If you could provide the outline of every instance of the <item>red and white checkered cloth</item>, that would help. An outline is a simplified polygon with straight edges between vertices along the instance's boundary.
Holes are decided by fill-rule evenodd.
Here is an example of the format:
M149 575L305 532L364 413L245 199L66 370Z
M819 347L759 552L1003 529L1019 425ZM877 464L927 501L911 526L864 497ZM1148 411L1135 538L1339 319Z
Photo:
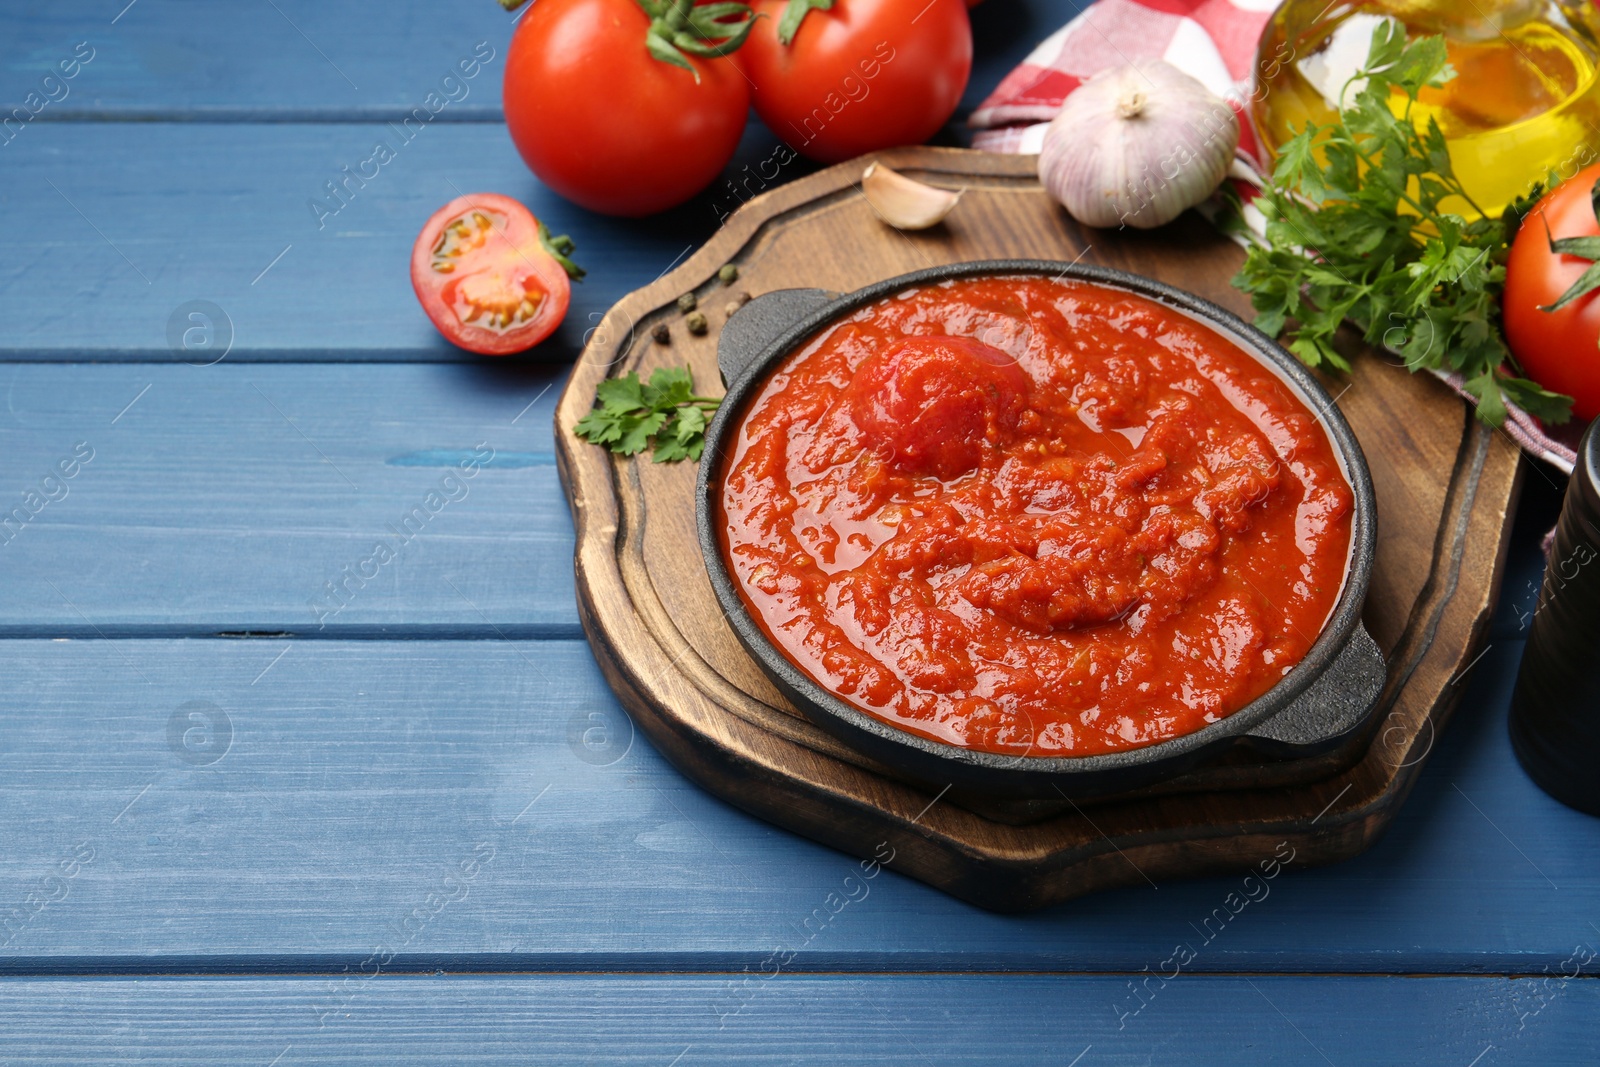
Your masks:
M1139 59L1161 58L1196 78L1241 111L1251 91L1256 43L1278 0L1098 0L1040 44L981 104L969 121L978 131L972 147L996 152L1038 152L1044 128L1071 92L1094 75ZM1241 123L1241 153L1247 163L1255 164L1255 137L1246 121Z
M973 148L1002 153L1038 153L1045 130L1069 94L1090 77L1138 59L1160 58L1189 74L1230 103L1240 115L1241 138L1231 177L1244 202L1246 221L1261 233L1265 222L1249 204L1260 185L1263 161L1247 109L1252 95L1257 41L1279 0L1097 0L1045 40L982 103L972 116ZM1578 426L1558 427L1553 433L1512 404L1504 430L1522 449L1568 473L1574 468ZM1439 375L1460 392L1460 376Z

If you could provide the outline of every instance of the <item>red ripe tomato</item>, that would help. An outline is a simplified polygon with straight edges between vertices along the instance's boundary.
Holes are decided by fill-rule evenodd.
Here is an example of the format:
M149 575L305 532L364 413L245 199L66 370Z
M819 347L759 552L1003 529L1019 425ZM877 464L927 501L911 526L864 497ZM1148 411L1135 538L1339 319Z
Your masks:
M678 53L685 65L655 57L664 39L658 34L651 44L652 20L636 0L537 0L520 21L510 45L503 87L504 108L511 137L526 163L543 182L569 200L604 214L641 217L680 204L711 183L732 157L745 125L749 104L748 83L729 59ZM674 0L648 0L681 21L693 11Z
M873 353L858 367L844 393L854 421L874 446L889 450L891 465L908 473L930 473L944 480L954 479L980 465L985 444L1004 445L1027 403L1029 379L1010 355L982 342L964 337L908 337Z
M752 101L764 124L798 151L819 162L836 162L878 149L924 142L941 128L955 110L969 78L973 49L965 0L836 0L832 8L808 10L789 44L780 42L779 32L787 6L808 0L754 0L753 9L764 15L734 58L754 82Z
M1547 389L1574 397L1573 414L1584 421L1600 415L1600 293L1592 292L1579 297L1554 312L1540 309L1556 302L1593 263L1583 257L1551 251L1550 238L1600 236L1600 225L1590 193L1600 176L1600 163L1583 169L1542 198L1523 221L1509 253L1503 303L1504 331L1509 348L1528 376Z
M552 237L523 205L505 196L485 193L459 197L431 215L412 247L411 278L420 303L435 327L450 341L470 351L486 355L502 355L525 350L550 335L563 320L570 298L569 274L576 278L583 273L565 257L572 249L570 238Z

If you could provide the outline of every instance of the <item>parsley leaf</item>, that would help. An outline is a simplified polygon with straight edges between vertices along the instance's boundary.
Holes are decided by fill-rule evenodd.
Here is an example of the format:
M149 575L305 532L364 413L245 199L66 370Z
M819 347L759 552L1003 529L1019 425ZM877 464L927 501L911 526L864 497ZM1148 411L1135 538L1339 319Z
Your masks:
M603 406L604 411L610 414L620 414L637 410L645 406L640 383L637 374L630 374L623 378L608 379L601 382L596 388L597 399Z
M649 383L643 390L643 399L646 406L656 410L666 410L688 402L693 394L692 379L689 368L685 367L661 368L653 373Z
M1441 36L1408 42L1400 23L1387 19L1374 28L1364 67L1345 85L1339 119L1328 126L1309 122L1283 145L1270 182L1256 202L1266 220L1265 240L1254 241L1233 284L1251 296L1259 328L1273 337L1285 335L1288 349L1309 366L1350 369L1333 340L1345 322L1355 325L1367 343L1383 346L1403 356L1409 369L1459 372L1482 420L1498 426L1510 400L1549 423L1565 422L1572 401L1519 376L1501 332L1499 307L1509 243L1541 185L1495 220L1486 217L1454 174L1445 137L1434 119L1419 127L1412 114L1422 88L1440 86L1454 77ZM1470 221L1459 213L1461 205L1480 216Z
M602 381L596 388L597 407L585 414L573 427L573 432L583 439L623 455L635 455L651 448L655 463L700 459L709 415L720 403L720 399L694 395L692 373L687 366L655 369L648 382L642 382L636 372Z

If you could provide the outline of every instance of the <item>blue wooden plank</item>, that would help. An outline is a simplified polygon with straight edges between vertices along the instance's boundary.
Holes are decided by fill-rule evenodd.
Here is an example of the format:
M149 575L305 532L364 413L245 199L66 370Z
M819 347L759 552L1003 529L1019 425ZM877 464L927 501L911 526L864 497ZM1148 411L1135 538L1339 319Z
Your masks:
M450 360L470 358L437 337L418 309L407 279L408 247L433 209L462 192L495 191L517 196L557 231L573 234L589 272L560 331L531 355L536 360L571 360L585 335L619 296L649 281L712 233L734 200L719 184L681 208L645 222L601 218L573 206L546 190L523 166L500 123L403 125L402 112L456 55L484 38L478 20L506 17L484 0L458 30L443 33L439 19L455 25L446 5L416 3L374 35L368 14L325 4L294 9L308 42L270 5L135 5L112 30L147 33L144 60L108 44L86 65L70 57L84 10L11 13L23 44L12 52L11 80L21 100L47 67L79 62L73 91L39 117L153 117L247 117L266 97L277 125L29 122L0 147L0 202L12 217L53 220L38 240L42 253L0 265L0 304L16 312L0 318L0 359L171 359L191 302L207 301L223 309L233 359ZM979 18L988 28L969 96L975 100L1069 9L1001 3ZM351 89L310 45L321 36L355 47L385 76L364 96ZM777 141L754 121L724 179L769 158ZM498 66L490 64L457 110L446 108L437 117L461 117L497 94ZM380 101L371 111L338 102L325 115L367 118L367 123L295 123L348 96ZM395 156L381 167L372 162L379 141ZM779 176L788 181L811 169L797 160ZM368 78L369 64L351 58L351 77ZM116 166L83 166L85 159L116 160ZM89 93L103 76L107 96Z
M543 187L522 164L502 126L481 124L428 127L407 144L391 125L81 124L46 125L29 131L30 143L0 150L0 203L9 218L42 220L32 254L0 265L0 360L130 359L205 362L227 350L226 360L485 361L445 343L424 317L409 282L409 249L429 214L457 195L494 190L523 200L552 230L572 235L589 276L575 288L563 327L528 355L534 361L571 361L612 303L675 265L714 231L735 201L714 189L679 209L644 222L606 218L577 208ZM760 125L752 123L730 172L766 157L775 142ZM381 141L396 153L370 180L346 179L341 168L359 166ZM216 305L192 336L189 351L180 344L196 300ZM326 188L335 181L347 182L338 200ZM116 166L84 166L86 159L115 160ZM808 172L798 161L785 177Z
M423 364L374 369L350 364L247 365L224 362L214 366L38 364L0 365L0 450L7 478L0 485L1 635L101 636L286 631L312 636L388 633L466 633L492 637L580 636L573 591L572 530L554 467L551 421L564 372L549 368Z
M288 121L340 119L396 120L423 104L431 91L445 101L436 121L499 121L501 81L513 17L492 0L393 0L379 18L357 6L286 0L257 4L219 4L196 0L71 0L32 7L12 6L0 14L0 32L9 45L0 59L0 102L6 111L24 104L30 91L45 101L34 123L92 118L257 121ZM1040 40L1064 23L1082 6L1075 0L1000 0L973 11L974 69L961 111L966 114ZM492 54L473 79L459 79L461 61ZM87 64L70 65L79 53L93 55ZM62 82L62 61L76 74ZM440 84L452 72L459 81ZM47 73L58 80L40 86Z
M1099 1067L1159 1064L1234 1067L1241 1062L1357 1065L1409 1063L1475 1065L1591 1063L1600 1034L1600 982L1572 979L1248 977L1185 976L1156 987L1137 1015L1120 1006L1135 999L1129 977L780 975L774 978L601 976L241 979L11 981L0 987L0 1008L7 1020L0 1053L29 1064L270 1064L607 1063L675 1067L707 1065L889 1063Z
M572 589L572 531L554 474L550 423L563 372L502 364L372 367L346 364L239 365L226 361L211 367L137 364L0 364L0 449L10 480L0 487L0 561L8 571L7 597L0 598L0 636L113 636L265 631L321 636L395 632L518 637L579 635ZM1536 601L1542 561L1538 543L1560 505L1557 489L1530 475L1491 641L1521 639ZM395 531L447 473L480 444L496 452L483 475L463 482L406 556L371 580L348 579L344 567L360 568L378 543L397 544ZM44 481L81 441L95 456L47 502ZM26 509L29 490L42 505L35 517ZM330 580L350 594L327 599Z
M500 84L513 17L491 0L405 0L385 7L380 17L354 7L295 0L225 5L196 0L138 0L134 3L78 0L26 9L11 4L0 23L9 45L0 65L5 111L24 104L31 90L47 101L32 124L93 116L146 119L203 117L233 119L333 116L395 119L423 105L429 92L448 102L438 114L439 121L499 120ZM75 68L59 64L85 55L72 78L60 78ZM37 131L27 130L17 136L26 141ZM470 78L457 65L465 59ZM52 72L56 82L40 84Z
M1133 888L1083 899L1029 918L988 915L889 871L864 882L855 860L745 816L698 790L629 731L583 643L262 641L13 641L0 643L6 683L0 695L0 815L0 961L12 973L355 970L381 944L390 970L757 970L778 950L790 970L1161 972L1188 945L1188 970L1211 972L1543 973L1582 949L1600 952L1599 821L1562 808L1518 771L1505 738L1504 707L1518 648L1495 646L1474 670L1458 721L1436 746L1406 808L1374 850L1348 863L1247 884L1238 876Z

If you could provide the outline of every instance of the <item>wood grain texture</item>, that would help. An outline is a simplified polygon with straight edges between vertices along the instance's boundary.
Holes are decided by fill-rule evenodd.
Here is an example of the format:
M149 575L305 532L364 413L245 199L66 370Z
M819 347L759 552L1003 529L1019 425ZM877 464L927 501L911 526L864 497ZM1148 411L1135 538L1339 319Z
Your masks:
M556 369L500 364L394 366L379 374L359 365L242 365L225 361L215 366L42 364L0 365L0 449L8 476L0 485L0 559L6 596L0 597L0 634L11 636L205 635L248 631L307 635L458 634L492 637L579 636L570 565L572 525L560 502L549 423L564 374ZM62 484L65 494L22 522L14 513L80 442L94 455ZM460 463L486 460L472 477L464 477Z
M550 419L563 370L504 364L393 367L376 376L364 365L239 366L227 361L209 368L131 364L15 364L0 367L0 448L12 476L2 514L82 439L98 451L64 501L51 504L20 534L0 526L0 562L8 566L10 596L0 600L0 635L178 634L257 631L339 634L386 632L577 636L579 628L571 591L571 525L565 507L529 506L556 492ZM346 563L355 562L442 477L444 459L482 442L503 454L494 478L474 482L466 508L449 508L416 547L436 549L401 568L414 580L389 580L364 590L318 630L307 602ZM1529 520L1501 612L1502 636L1517 636L1534 604L1542 565L1536 537L1552 524L1560 495L1539 472L1527 481L1550 505ZM447 573L488 621L437 576ZM173 553L170 539L182 530L187 550ZM50 588L47 576L82 614Z
M0 103L13 108L80 42L90 42L95 56L68 85L68 93L39 111L35 123L92 120L274 122L398 121L440 88L440 79L481 42L488 42L496 57L434 117L437 123L500 122L501 82L515 16L491 0L392 0L378 19L358 6L302 0L225 4L202 0L117 1L63 0L43 6L8 5L0 14L0 31L8 45L0 57ZM954 126L1046 35L1073 17L1084 0L1005 0L973 12L974 47L972 74Z
M1412 798L1371 852L1334 868L1280 873L1264 897L1218 925L1242 879L1156 880L1021 918L983 912L889 869L870 881L870 894L822 922L814 913L862 872L854 859L737 811L688 780L627 724L584 642L258 640L0 641L5 680L0 696L0 816L0 970L10 975L355 971L378 942L390 942L392 970L754 972L780 941L797 951L789 970L1129 972L1158 968L1180 941L1194 944L1193 972L1532 973L1554 972L1580 942L1600 951L1600 934L1587 925L1600 910L1600 824L1547 798L1519 772L1505 739L1505 717L1519 646L1496 644L1464 683L1464 712L1434 748ZM95 853L31 919L13 916L79 843ZM496 850L458 897L432 913L427 899L485 841ZM187 716L220 708L229 725ZM427 921L394 933L420 907ZM191 736L169 734L175 715Z
M557 372L486 367L440 342L419 314L402 267L417 226L458 190L514 194L579 242L590 273L561 332L521 363L570 361L607 308L712 234L741 167L769 157L775 141L755 124L724 181L681 211L640 225L587 216L538 186L493 118L502 58L321 231L305 204L471 45L510 21L491 0L395 0L380 10L304 0L68 0L0 9L0 107L15 107L77 40L93 41L97 60L0 155L0 211L27 224L26 252L0 265L0 494L20 494L80 438L94 442L97 459L0 557L0 628L73 640L0 640L0 971L0 1063L294 1063L773 1062L1074 1063L1301 1061L1355 1063L1583 1062L1595 1045L1593 983L1364 977L1391 972L1559 973L1600 912L1600 823L1563 809L1527 783L1506 748L1504 715L1548 518L1527 517L1490 650L1462 682L1462 713L1438 742L1388 834L1363 856L1325 871L1288 873L1207 945L1192 970L1246 972L1248 979L1188 974L1118 1030L1129 977L1162 961L1239 886L1237 877L1135 886L1021 919L980 912L891 870L791 961L788 974L746 999L742 982L834 892L855 861L724 805L677 772L639 735L614 764L589 715L619 710L586 646L573 640L499 641L496 636L573 634L570 522L540 463L480 478L458 512L453 503L389 586L367 589L328 629L365 640L103 640L40 579L47 577L109 632L195 634L291 626L306 577L360 543L442 470L388 464L534 424L505 447L543 458L553 389L513 426L509 421ZM987 0L973 11L977 56L965 107L1081 6L1081 0ZM377 983L353 978L390 925L406 922L488 828L518 830L459 898L428 920ZM194 298L220 302L235 323L235 348L218 368L168 367L167 317ZM173 714L197 699L227 709L234 739L217 763L185 761L167 733ZM78 842L97 853L25 926L9 918ZM917 976L914 970L1114 972L1085 977ZM272 427L251 380L292 420ZM527 971L663 971L660 975L526 975ZM293 426L358 483L346 487ZM485 610L475 623L444 577ZM204 970L227 976L157 979L150 974ZM1261 974L1309 970L1345 973L1316 979Z
M39 254L0 262L0 292L10 313L0 317L0 360L181 360L168 345L167 320L187 301L211 300L232 319L232 361L482 361L439 338L418 308L407 273L411 243L431 212L459 194L492 190L519 199L556 232L570 234L588 271L558 332L518 361L570 363L602 316L621 296L649 282L713 233L724 216L760 189L816 169L801 159L770 170L778 139L754 120L721 177L687 204L642 223L594 215L556 196L526 169L497 115L511 17L491 0L399 0L377 18L358 7L301 0L231 4L192 0L137 0L115 24L101 3L78 2L0 10L0 111L20 104L43 74L85 39L99 50L61 101L47 106L0 150L0 203L9 217L52 219ZM1006 0L974 14L978 45L965 107L971 107L1043 36L1070 17L1074 5ZM407 139L393 128L479 40L489 40L498 57L469 86L470 92ZM348 184L341 207L325 187L369 159L378 140L396 153L371 179ZM338 210L319 224L311 200Z
M1518 479L1518 453L1508 440L1472 422L1464 405L1441 386L1374 356L1361 361L1338 401L1368 453L1377 492L1379 545L1365 619L1393 663L1376 743L1342 774L1320 763L1298 777L1322 781L1290 790L1283 774L1264 774L1261 788L1130 799L1024 826L1005 825L949 802L928 808L936 793L902 784L797 716L746 657L714 604L693 534L692 467L617 460L560 432L589 408L596 383L605 376L689 359L704 388L716 380L713 336L658 346L641 340L653 323L670 319L675 294L697 289L708 306L716 301L715 269L735 260L749 292L810 285L838 291L935 263L1010 256L1085 260L1151 275L1249 315L1248 303L1228 283L1240 251L1193 217L1153 234L1081 233L1036 185L1032 159L930 149L885 152L886 161L948 186L968 187L962 209L937 230L908 234L883 228L854 184L860 164L841 166L784 187L750 204L682 267L614 307L574 372L557 413L558 456L578 527L577 586L584 623L607 677L646 732L688 775L757 814L861 856L890 840L907 872L984 906L1023 911L1102 888L1246 866L1286 839L1304 862L1329 863L1366 849L1398 810L1423 759L1423 743L1442 727L1460 693L1450 682L1475 654L1496 594Z
M38 123L0 153L7 216L52 220L38 255L0 262L0 290L11 313L0 318L0 360L19 361L137 360L182 362L187 356L169 345L168 321L181 305L202 299L218 305L232 323L233 342L226 361L485 362L443 341L419 308L408 274L410 249L425 220L441 205L459 195L492 190L516 198L556 232L572 235L589 276L574 287L568 315L557 333L529 353L500 362L571 362L606 310L624 294L651 281L708 237L737 202L724 184L646 225L588 213L553 194L528 171L499 124L442 124L428 127L407 144L386 124ZM392 147L396 156L361 186L352 185L337 213L319 218L309 204L336 205L325 186L368 157L379 140ZM752 124L728 173L770 156L774 140L764 129ZM784 174L807 170L796 162Z
M513 16L496 4L457 0L398 0L377 20L351 6L298 0L253 4L218 4L200 0L170 0L109 3L69 0L36 7L11 6L0 21L9 44L0 66L6 109L16 105L82 41L93 47L93 57L66 85L67 95L46 105L31 125L85 119L220 121L332 119L381 121L400 118L423 103L430 91L444 96L439 83L480 42L488 42L495 58L438 113L435 122L494 121L501 117L501 80ZM26 129L17 136L21 144L38 130Z
M937 1065L1138 1065L1173 1062L1205 1067L1251 1062L1388 1066L1399 1062L1583 1064L1599 1039L1600 984L1578 981L1447 978L1341 980L1317 977L1183 978L1158 988L1140 1013L1119 1018L1118 1006L1132 999L1128 976L1066 978L945 976L878 978L838 975L765 979L733 976L430 977L13 981L0 988L0 1009L7 1019L0 1056L31 1064L267 1064L612 1063L645 1067L886 1062Z

